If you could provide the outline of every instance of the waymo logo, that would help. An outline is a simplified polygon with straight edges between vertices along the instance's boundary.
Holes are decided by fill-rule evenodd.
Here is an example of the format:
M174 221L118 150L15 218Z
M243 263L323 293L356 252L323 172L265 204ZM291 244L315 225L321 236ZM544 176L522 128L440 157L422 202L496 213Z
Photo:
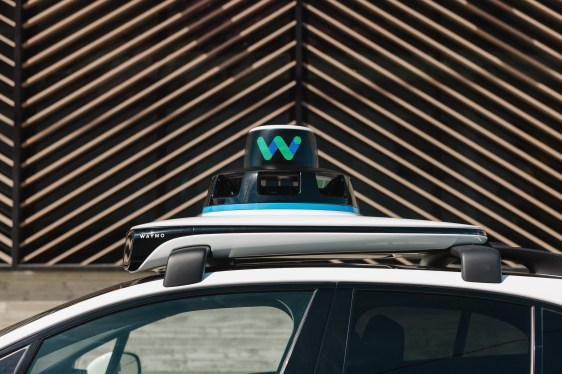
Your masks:
M140 234L140 238L142 239L157 238L164 238L165 236L165 234L163 233L155 233L157 234L152 233L150 234Z
M300 145L302 140L299 136L295 136L292 141L289 147L281 136L276 136L273 140L268 146L265 141L263 137L259 136L257 140L258 146L264 159L268 161L272 159L278 149L280 151L285 160L289 161L292 160L298 149Z

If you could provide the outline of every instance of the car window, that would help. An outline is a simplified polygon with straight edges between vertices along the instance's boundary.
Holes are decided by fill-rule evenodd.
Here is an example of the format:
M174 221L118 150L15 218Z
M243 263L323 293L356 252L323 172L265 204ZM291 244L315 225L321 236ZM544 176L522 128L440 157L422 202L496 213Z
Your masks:
M13 373L17 372L18 366L26 351L27 351L27 346L15 352L8 354L5 356L0 358L0 373Z
M88 351L76 359L73 366L73 369L87 371L89 367L96 366L96 362L105 363L104 367L106 368L112 353L114 350L117 339L112 339L112 340L93 349Z
M86 323L45 340L31 368L31 373L112 373L122 372L124 366L130 367L127 372L158 373L273 373L278 371L302 320L312 292L272 292L203 296L156 303L127 310Z
M444 295L391 292L357 291L355 296L348 338L349 348L346 354L345 365L347 374L384 372L401 373L530 373L530 307L482 299Z
M562 373L562 356L560 353L560 347L562 347L562 314L548 310L543 310L543 374Z

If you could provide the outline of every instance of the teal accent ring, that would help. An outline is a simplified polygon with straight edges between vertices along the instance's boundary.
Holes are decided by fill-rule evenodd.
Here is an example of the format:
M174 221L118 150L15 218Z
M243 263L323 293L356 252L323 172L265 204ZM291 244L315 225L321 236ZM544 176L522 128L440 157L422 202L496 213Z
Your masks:
M208 213L229 211L246 210L290 209L299 210L313 210L330 211L347 212L357 214L359 214L359 209L353 206L349 206L330 204L300 203L251 203L247 204L231 204L208 206L203 208L202 213Z

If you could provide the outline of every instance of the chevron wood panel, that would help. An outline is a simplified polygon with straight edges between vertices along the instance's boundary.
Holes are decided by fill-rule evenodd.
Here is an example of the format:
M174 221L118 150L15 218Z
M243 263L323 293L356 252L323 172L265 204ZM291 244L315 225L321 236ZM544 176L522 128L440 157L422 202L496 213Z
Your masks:
M317 128L323 157L329 164L347 171L354 176L364 212L393 216L471 222L484 226L494 240L514 245L535 246L554 252L562 249L561 212L562 192L559 187L562 180L561 64L560 4L530 1L517 3L496 1L419 1L393 1L381 2L357 1L353 2L310 2L306 4L307 96L308 123Z
M13 226L12 213L13 202L12 198L13 182L13 156L14 144L13 137L15 104L14 100L15 80L15 55L16 3L12 1L1 1L0 6L0 263L12 264L11 250L12 246L12 230Z
M0 0L0 262L11 263L12 237L20 266L119 264L125 231L132 225L153 220L199 214L210 176L220 170L241 166L245 134L250 127L274 123L302 123L315 129L318 136L322 166L342 170L352 176L363 214L455 221L482 224L496 241L558 252L562 247L562 189L562 140L561 101L562 62L561 7L559 1L372 1L336 2L314 1L164 0L157 2L142 0L26 0L21 7L21 65L16 60L17 2Z
M26 25L31 32L24 45L26 53L24 86L26 90L23 152L26 156L22 166L23 210L21 254L23 264L86 264L120 262L125 230L132 225L161 218L198 214L211 176L221 168L238 165L241 161L245 133L250 127L273 122L290 123L293 110L295 58L295 3L288 1L260 1L250 4L238 1L132 1L54 2L29 2L28 11L32 13Z

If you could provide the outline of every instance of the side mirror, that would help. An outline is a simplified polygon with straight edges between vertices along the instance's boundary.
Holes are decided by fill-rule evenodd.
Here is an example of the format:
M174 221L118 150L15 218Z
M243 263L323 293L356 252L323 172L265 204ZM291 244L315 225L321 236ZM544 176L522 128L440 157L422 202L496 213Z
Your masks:
M124 352L121 358L119 365L119 369L118 374L141 374L141 364L140 359L138 355L130 352Z
M116 374L141 374L141 364L139 356L133 353L128 352L124 352L121 357L117 370ZM112 355L111 351L107 353L102 355L93 360L88 366L86 370L87 374L106 374L108 367Z

